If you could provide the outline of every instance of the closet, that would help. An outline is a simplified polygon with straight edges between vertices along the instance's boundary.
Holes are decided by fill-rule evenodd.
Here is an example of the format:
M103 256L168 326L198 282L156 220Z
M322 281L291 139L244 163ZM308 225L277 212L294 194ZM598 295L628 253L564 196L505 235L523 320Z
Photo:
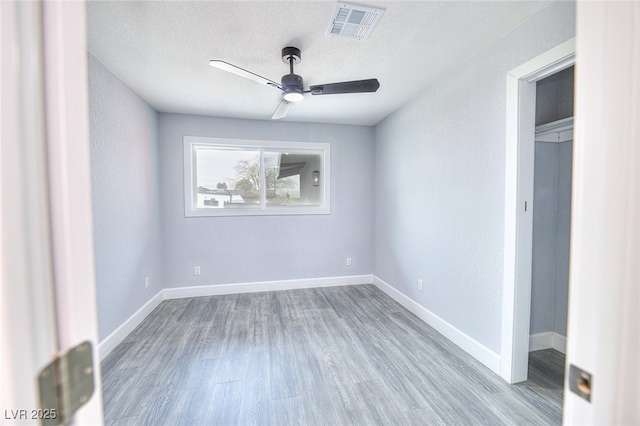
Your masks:
M533 244L530 337L530 351L545 349L554 349L564 354L566 343L568 293L570 220L571 212L571 181L573 138L573 78L574 68L572 67L537 82L536 92L536 124L533 215Z

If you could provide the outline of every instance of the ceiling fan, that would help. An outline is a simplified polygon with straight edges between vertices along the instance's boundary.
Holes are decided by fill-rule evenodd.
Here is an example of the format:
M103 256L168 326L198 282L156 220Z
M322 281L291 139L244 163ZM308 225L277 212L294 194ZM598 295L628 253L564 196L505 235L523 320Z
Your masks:
M221 60L210 60L208 64L214 67L280 90L282 91L282 99L280 103L273 114L272 119L279 119L286 116L292 103L300 102L304 97L305 92L314 95L343 94L354 93L376 92L380 85L377 79L372 79L342 82L317 85L310 86L308 90L303 90L303 80L301 76L294 73L294 64L301 62L301 53L299 49L295 47L286 47L282 49L282 61L289 65L290 73L282 76L280 84L252 72L226 62Z

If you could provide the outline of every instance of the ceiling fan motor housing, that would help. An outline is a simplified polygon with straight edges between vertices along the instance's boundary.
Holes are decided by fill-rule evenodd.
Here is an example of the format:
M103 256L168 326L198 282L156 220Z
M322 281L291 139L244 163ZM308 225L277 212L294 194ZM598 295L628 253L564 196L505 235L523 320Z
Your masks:
M301 76L296 74L288 74L281 77L281 84L285 89L285 91L290 90L296 90L303 91L303 80Z
M284 91L283 95L283 99L288 102L300 102L303 98L303 80L301 76L294 74L286 74L281 79L281 84Z

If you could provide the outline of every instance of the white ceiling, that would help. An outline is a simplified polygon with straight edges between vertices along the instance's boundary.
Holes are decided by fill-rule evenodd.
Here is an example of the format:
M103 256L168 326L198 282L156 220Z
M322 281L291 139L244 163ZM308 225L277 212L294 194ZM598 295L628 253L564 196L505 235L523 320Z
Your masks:
M291 45L302 49L302 60L294 72L303 76L306 90L309 85L372 78L378 78L382 87L375 93L316 96L306 95L304 100L292 107L284 121L374 125L434 83L445 74L504 35L528 17L549 5L549 1L488 2L484 1L395 1L357 0L359 4L386 9L377 27L367 41L359 41L325 36L336 1L88 1L88 51L158 111L269 120L280 100L280 91L209 66L209 59L220 59L276 81L289 70L280 57L281 48Z

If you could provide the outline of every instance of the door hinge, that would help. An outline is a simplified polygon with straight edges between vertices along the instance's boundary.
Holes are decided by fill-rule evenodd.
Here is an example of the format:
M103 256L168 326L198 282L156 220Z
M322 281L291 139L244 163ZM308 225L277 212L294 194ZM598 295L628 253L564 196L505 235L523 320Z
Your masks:
M38 376L40 403L43 415L41 416L43 425L59 425L68 423L78 409L90 399L94 391L94 373L92 347L91 342L87 341L72 348L64 354L59 356L43 369Z

